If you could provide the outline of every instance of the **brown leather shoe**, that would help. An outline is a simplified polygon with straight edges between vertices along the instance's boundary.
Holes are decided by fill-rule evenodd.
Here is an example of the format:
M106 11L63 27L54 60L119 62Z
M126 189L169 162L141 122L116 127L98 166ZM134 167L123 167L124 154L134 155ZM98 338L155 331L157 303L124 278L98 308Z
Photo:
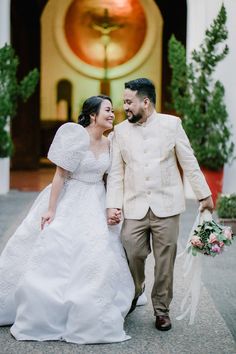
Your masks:
M161 316L156 316L156 321L155 325L158 330L162 331L166 331L170 330L172 326L171 323L170 319L168 315L159 315Z

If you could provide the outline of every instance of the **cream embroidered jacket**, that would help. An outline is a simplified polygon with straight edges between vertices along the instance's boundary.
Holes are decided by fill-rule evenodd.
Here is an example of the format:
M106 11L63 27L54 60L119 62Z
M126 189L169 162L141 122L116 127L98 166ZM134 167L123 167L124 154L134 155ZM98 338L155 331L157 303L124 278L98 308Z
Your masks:
M185 175L188 179L198 200L208 197L211 192L201 171L185 132L182 127L181 120L177 117L171 115L161 114L154 112L145 123L130 123L126 120L115 127L114 132L112 154L112 165L108 176L107 193L107 208L123 208L124 217L128 219L140 219L144 217L150 207L156 216L165 217L179 214L185 210L185 202L183 184L177 164L177 159Z

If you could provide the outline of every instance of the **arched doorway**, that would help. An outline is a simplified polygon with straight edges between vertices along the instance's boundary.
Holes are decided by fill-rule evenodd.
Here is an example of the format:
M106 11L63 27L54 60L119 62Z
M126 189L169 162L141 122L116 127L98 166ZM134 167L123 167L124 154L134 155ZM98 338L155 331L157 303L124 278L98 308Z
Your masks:
M70 121L72 120L71 113L72 95L72 91L73 89L72 84L69 80L65 79L61 79L57 84L57 119L66 121Z

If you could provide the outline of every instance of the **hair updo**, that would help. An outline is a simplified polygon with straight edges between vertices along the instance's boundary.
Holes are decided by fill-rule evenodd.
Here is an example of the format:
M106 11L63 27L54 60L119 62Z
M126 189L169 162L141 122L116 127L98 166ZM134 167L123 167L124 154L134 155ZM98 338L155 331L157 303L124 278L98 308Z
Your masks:
M110 97L108 96L103 95L99 95L97 96L93 96L85 100L83 104L81 113L79 115L78 120L78 124L83 125L81 126L85 127L89 126L91 122L91 118L90 115L93 114L99 114L102 102L105 100L107 100L111 102L112 105L112 101Z

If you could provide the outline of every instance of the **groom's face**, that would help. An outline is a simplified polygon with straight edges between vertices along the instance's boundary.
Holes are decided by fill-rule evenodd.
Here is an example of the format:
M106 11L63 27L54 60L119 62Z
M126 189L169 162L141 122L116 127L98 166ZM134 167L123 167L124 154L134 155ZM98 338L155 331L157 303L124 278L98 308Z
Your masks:
M140 121L144 116L144 102L142 98L138 96L137 95L137 91L133 91L129 89L125 89L124 94L124 105L123 105L127 118L128 119L130 123L135 123Z

